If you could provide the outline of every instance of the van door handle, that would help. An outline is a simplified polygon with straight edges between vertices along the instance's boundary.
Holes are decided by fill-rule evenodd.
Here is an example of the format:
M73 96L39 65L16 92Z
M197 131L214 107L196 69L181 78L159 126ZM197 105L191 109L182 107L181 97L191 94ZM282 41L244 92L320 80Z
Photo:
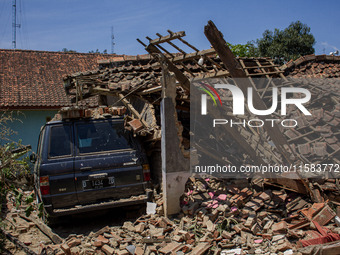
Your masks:
M83 171L88 170L92 170L92 167L81 167L80 170Z

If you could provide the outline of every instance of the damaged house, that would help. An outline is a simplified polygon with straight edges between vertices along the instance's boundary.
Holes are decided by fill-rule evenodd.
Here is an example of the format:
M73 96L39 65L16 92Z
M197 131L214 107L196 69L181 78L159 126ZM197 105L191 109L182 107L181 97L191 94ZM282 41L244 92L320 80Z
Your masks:
M337 77L339 58L332 56L307 56L280 68L270 58L235 58L228 48L223 44L217 29L207 26L205 32L213 47L210 49L201 51L183 39L186 33L169 31L167 36L158 35L156 39L148 38L148 45L139 40L150 55L130 57L123 61L101 60L99 69L70 75L64 78L65 89L75 102L97 95L109 95L108 105L124 105L128 108L131 118L137 120L131 127L136 133L143 136L151 158L154 178L161 181L161 170L166 168L169 180L167 182L163 171L163 185L171 183L167 189L170 194L182 192L174 181L179 176L189 176L190 136L190 83L208 78L244 78L248 84L237 84L241 86L258 86L254 98L255 106L264 109L270 107L271 99L271 88L285 84L292 85L289 76L304 77L299 72L305 71L305 78L319 77L332 78ZM317 81L300 85L311 90L312 98L308 108L313 114L309 116L302 116L299 111L288 109L288 116L295 119L299 128L284 130L281 126L273 129L264 126L265 131L249 127L225 127L224 143L225 147L206 149L198 143L195 149L198 156L207 155L219 161L226 157L224 163L237 165L247 162L254 164L270 163L275 164L284 164L339 163L339 133L337 129L339 122L339 86L335 78L331 82ZM311 188L308 180L295 173L292 179L272 178L263 181L271 185L309 194L317 199L320 195L317 189ZM195 52L189 54L179 47L180 43ZM255 84L258 78L268 79L266 84ZM170 53L163 44L173 47L178 53ZM281 85L275 84L275 78L283 80ZM230 101L225 107L230 110L231 105ZM162 157L162 149L167 151ZM212 137L201 137L208 140ZM226 150L229 155L223 155ZM170 154L172 158L165 158Z

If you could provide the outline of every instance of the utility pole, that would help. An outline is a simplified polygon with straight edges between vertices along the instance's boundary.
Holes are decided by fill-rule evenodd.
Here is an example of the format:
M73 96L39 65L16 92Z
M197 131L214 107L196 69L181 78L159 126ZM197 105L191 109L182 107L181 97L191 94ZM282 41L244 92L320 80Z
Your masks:
M114 49L115 44L114 39L114 30L112 25L111 27L111 54L115 54Z
M20 24L17 24L16 21L16 0L13 0L12 11L12 21L13 19L12 26L12 41L13 49L16 49L16 29L17 27L20 28Z

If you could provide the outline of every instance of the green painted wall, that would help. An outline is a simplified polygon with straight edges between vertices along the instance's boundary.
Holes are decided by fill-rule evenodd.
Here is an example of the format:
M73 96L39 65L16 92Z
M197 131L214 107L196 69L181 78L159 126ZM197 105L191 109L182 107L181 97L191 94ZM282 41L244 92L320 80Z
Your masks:
M11 123L8 123L8 126L18 134L16 134L11 136L11 140L16 141L22 140L22 145L26 145L30 144L32 147L32 151L36 151L40 129L46 122L47 118L52 118L58 112L55 110L21 110L19 111L14 111L14 117L21 120L21 122L17 120Z

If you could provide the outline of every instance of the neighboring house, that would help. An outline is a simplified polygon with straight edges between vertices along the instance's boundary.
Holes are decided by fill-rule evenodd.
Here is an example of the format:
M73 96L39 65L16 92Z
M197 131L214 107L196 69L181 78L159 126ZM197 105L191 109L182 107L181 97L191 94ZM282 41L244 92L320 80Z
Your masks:
M305 78L340 78L340 56L322 55L306 55L308 56L303 56L298 59L294 61L291 61L281 67L281 68L286 76L298 78L302 77Z
M108 59L115 59L120 60L122 57L115 55L80 53L48 52L48 51L14 50L0 49L0 111L13 111L16 117L22 120L10 123L10 127L18 133L10 138L17 142L20 138L24 145L30 144L35 152L37 145L38 137L41 126L51 119L58 110L62 107L71 105L69 97L65 94L63 83L63 76L72 73L94 69L98 68L97 60ZM92 99L86 102L90 105L95 106L98 102Z

